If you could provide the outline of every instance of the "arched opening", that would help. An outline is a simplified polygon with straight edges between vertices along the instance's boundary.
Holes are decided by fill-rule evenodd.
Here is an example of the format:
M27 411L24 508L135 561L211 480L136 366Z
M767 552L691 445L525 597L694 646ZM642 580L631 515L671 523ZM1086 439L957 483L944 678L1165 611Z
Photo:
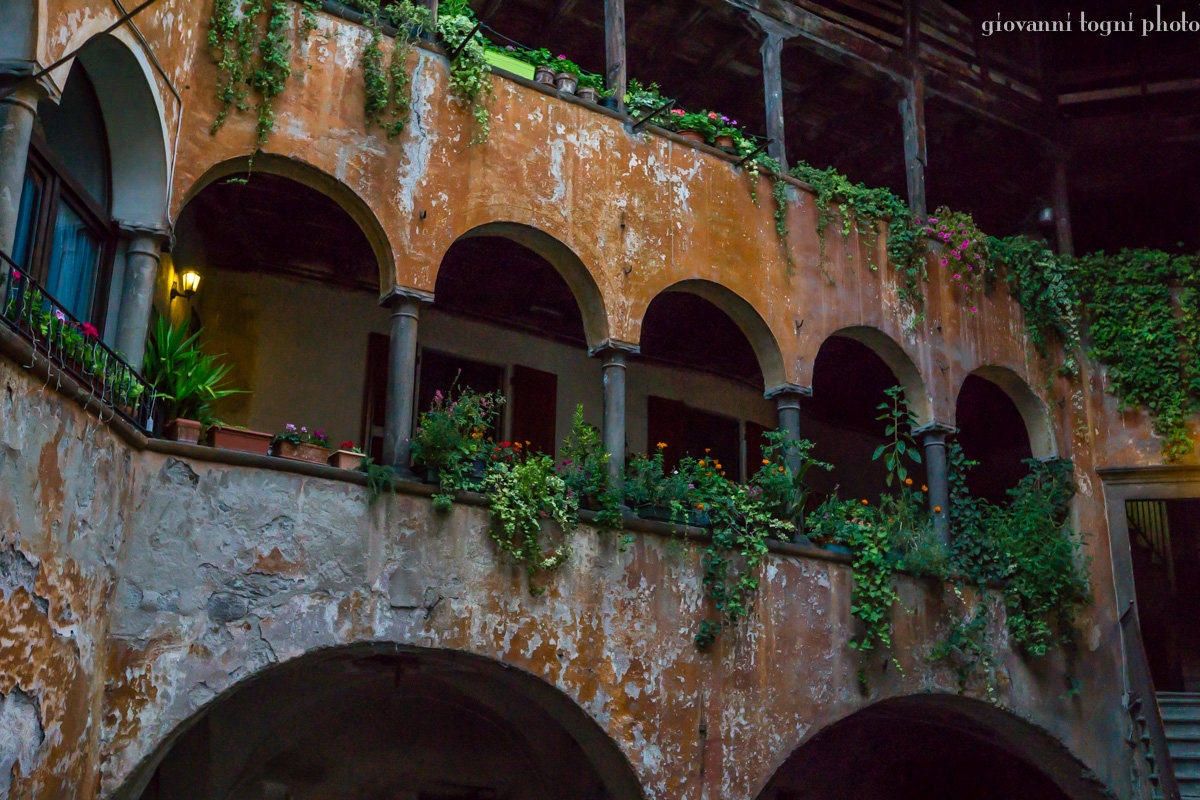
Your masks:
M975 800L1079 800L1104 796L1103 787L1084 777L1088 773L1057 740L1010 714L980 702L954 696L928 695L880 701L823 729L792 753L758 796L760 800L934 800L938 798L971 798Z
M972 495L996 503L1004 503L1008 497L1008 490L1013 489L1029 471L1024 461L1032 457L1032 449L1025 421L1015 403L1001 387L986 378L973 374L967 376L959 391L956 403L957 440L961 446L965 457L978 462L978 466L967 472L967 485Z
M163 228L167 178L166 152L161 113L143 68L129 48L112 35L94 37L62 77L61 97L40 101L32 132L12 254L21 271L44 288L68 314L95 327L109 344L113 345L124 277L126 243L120 230Z
M639 356L631 362L629 373L630 398L626 401L632 408L645 408L645 418L634 421L629 432L630 449L653 454L661 441L668 469L685 456L701 458L708 452L725 465L729 478L742 479L754 471L764 441L763 434L777 426L774 404L763 397L763 390L784 383L782 356L768 326L748 303L719 285L692 279L671 286L652 299L642 319Z
M507 399L493 434L498 440L528 442L528 449L555 455L569 431L576 405L583 405L588 421L599 426L602 412L602 387L599 362L588 355L588 345L606 330L599 291L583 264L568 248L540 231L516 224L498 223L471 230L448 249L439 267L432 305L421 312L417 413L430 409L435 393L466 388L479 392L499 392Z
M390 647L342 648L305 657L262 674L218 699L156 758L154 769L131 781L123 796L148 800L246 800L268 798L295 800L341 797L425 800L555 800L633 800L642 796L636 778L622 754L594 721L567 697L531 675L464 653Z
M888 401L885 390L898 385L905 387L904 395L917 415L924 401L924 389L912 390L912 379L905 381L876 349L863 342L860 336L851 337L840 331L823 342L814 362L812 396L802 401L802 435L814 442L813 457L834 465L832 472L812 472L812 484L824 493L837 490L842 499L869 499L872 503L882 493L890 490L886 483L887 470L884 462L873 458L876 449L886 441L887 421L878 419L884 412L878 407ZM915 485L925 482L924 460L919 464L907 461L906 466Z
M161 292L160 311L175 320L191 318L193 328L204 327L203 346L232 366L229 384L250 391L218 402L215 416L226 423L268 433L280 433L288 423L326 431L333 444L348 440L361 444L370 433L363 411L364 394L369 388L368 355L371 336L388 337L389 313L378 305L379 264L374 248L360 225L336 199L310 185L276 173L256 169L252 174L204 181L204 187L194 192L178 217L172 262L176 274L191 269L201 274L200 289L193 297L169 297L166 287ZM167 288L174 283L170 274L164 276Z

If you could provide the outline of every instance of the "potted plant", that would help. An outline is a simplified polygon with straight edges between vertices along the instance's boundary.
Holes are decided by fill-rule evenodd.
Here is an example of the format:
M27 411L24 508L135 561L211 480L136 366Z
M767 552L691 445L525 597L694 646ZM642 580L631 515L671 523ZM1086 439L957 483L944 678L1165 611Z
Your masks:
M517 76L531 80L535 79L535 66L522 57L522 52L510 45L503 48L489 44L484 52L484 58L492 67L504 70Z
M525 49L518 51L521 59L535 67L534 80L540 83L553 86L557 73L557 69L554 63L556 58L545 48Z
M558 470L571 495L581 508L597 512L597 520L603 526L612 528L619 527L622 519L620 490L611 485L609 474L610 454L604 450L599 430L585 421L583 417L583 406L578 405L575 412L571 433L563 443L563 453L565 457Z
M579 83L580 68L565 56L560 54L553 65L556 69L555 86L561 91L574 94Z
M695 508L689 493L695 486L681 467L667 472L664 463L664 453L667 443L659 441L654 456L636 455L628 461L625 482L626 503L642 518L661 521L688 524L704 524L703 508Z
M265 456L269 454L273 436L268 433L253 431L242 427L220 424L214 424L207 430L207 441L209 446L256 454Z
M738 151L737 140L745 137L737 127L737 121L721 114L715 128L713 143L718 148L734 154Z
M284 432L275 436L273 442L273 454L277 457L319 464L325 464L328 460L330 443L323 429L310 433L305 426L299 428L289 422L285 427Z
M716 133L716 122L720 116L710 112L685 112L681 109L674 109L671 116L672 129L684 138L699 142L709 142Z
M497 392L479 394L468 388L457 394L453 385L448 395L436 390L430 409L422 413L411 441L411 455L414 463L425 468L427 481L438 483L439 492L434 498L435 508L448 511L455 491L478 488L482 479L484 459L492 447L488 435L504 402L503 396Z
M331 453L328 458L328 464L340 469L355 470L359 469L366 456L352 441L348 440L340 443L337 450Z
M578 81L578 86L576 90L577 97L588 102L594 103L598 103L601 98L605 96L604 87L604 80L602 76L594 74L580 74Z
M159 317L148 341L143 363L143 377L152 387L167 422L164 431L167 438L186 443L198 443L202 427L218 423L211 414L213 404L216 400L244 391L225 387L225 380L232 366L217 363L218 357L202 353L197 342L203 330L188 336L186 320L172 326L166 319Z

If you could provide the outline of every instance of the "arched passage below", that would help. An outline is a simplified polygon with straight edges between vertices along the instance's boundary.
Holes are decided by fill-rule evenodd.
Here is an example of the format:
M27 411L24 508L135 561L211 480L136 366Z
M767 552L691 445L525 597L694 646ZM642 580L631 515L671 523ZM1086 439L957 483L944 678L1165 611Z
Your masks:
M788 380L780 345L768 324L750 303L726 287L711 281L700 279L688 279L672 284L657 296L673 292L681 292L696 295L710 302L727 315L742 331L753 350L762 374L765 389L769 390L786 384ZM697 321L698 326L703 322Z
M609 336L609 327L603 297L595 280L582 260L566 245L547 233L530 226L513 222L492 222L478 226L460 236L457 241L481 237L498 237L520 244L553 266L569 287L582 315L584 332L588 347L593 349L601 345Z
M253 173L262 173L289 179L315 190L328 197L345 211L358 226L369 243L378 266L380 293L384 294L395 286L396 279L393 249L387 235L377 217L364 200L349 187L334 177L298 160L260 152L254 159L252 167ZM180 204L182 209L212 183L223 179L244 177L251 167L249 155L225 161L210 167L190 188Z
M925 694L883 700L825 727L792 752L758 796L758 800L932 800L966 798L973 800L1098 800L1106 795L1103 786L1091 776L1091 772L1049 733L991 704L958 696Z
M173 734L115 796L121 800L253 800L286 797L295 800L342 797L454 800L556 800L634 800L643 796L634 773L620 751L589 716L565 695L530 674L470 653L385 645L333 648L310 654L255 675L217 699Z

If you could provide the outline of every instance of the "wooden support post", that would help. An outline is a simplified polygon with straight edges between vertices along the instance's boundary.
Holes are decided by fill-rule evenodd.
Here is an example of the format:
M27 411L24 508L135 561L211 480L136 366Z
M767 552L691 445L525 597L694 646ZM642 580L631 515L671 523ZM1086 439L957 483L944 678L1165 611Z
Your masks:
M927 163L925 122L924 115L924 80L919 74L904 82L904 92L899 102L903 125L903 137L909 206L912 211L919 216L925 216L927 212L925 178L924 170Z
M908 76L902 81L903 93L899 102L903 125L903 136L908 194L910 209L919 216L925 216L927 212L925 177L925 169L927 162L925 116L924 112L925 80L920 58L920 0L905 0L904 58Z
M1071 224L1069 208L1066 163L1064 157L1055 157L1054 163L1053 182L1053 208L1058 254L1070 256L1074 254Z
M783 43L797 33L794 29L770 17L751 11L751 17L763 31L766 37L761 47L763 62L764 96L766 136L772 141L767 153L783 166L784 172L788 168L786 156L785 121L783 102L782 71L781 56Z
M606 78L607 86L613 93L616 109L624 112L624 99L627 83L627 63L625 13L624 0L604 0L606 56Z

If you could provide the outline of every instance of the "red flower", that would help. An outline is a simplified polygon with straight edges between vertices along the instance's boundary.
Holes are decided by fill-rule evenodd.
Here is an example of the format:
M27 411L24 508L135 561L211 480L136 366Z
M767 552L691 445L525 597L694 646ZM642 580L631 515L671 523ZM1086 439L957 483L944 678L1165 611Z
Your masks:
M93 338L98 338L99 333L96 327L90 323L82 323L81 329L84 335Z
M346 450L351 450L355 448L355 443L350 440L340 442L339 449Z

